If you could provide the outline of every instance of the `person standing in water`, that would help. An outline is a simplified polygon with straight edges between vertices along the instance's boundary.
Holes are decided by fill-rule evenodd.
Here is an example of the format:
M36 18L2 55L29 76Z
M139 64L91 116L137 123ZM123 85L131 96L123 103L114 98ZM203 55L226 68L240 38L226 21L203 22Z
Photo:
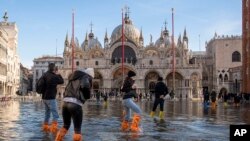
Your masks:
M160 105L160 111L159 115L160 119L163 119L164 117L164 98L166 95L167 93L168 95L168 89L164 82L163 83L163 79L162 77L158 77L158 81L155 87L155 99L153 108L150 114L151 117L154 117L155 111L159 103Z
M63 118L63 126L59 131L57 134L55 141L62 141L67 132L70 127L71 123L71 119L73 119L74 129L73 141L82 141L81 129L83 116L83 112L82 107L86 100L90 99L90 95L92 86L92 80L94 77L94 70L93 68L89 68L85 70L78 70L74 72L69 77L69 82L66 87L65 90L65 94L63 100L62 112Z
M135 72L131 71L129 71L121 89L122 92L126 92L125 93L123 97L123 104L125 109L124 118L122 122L121 127L122 131L126 131L130 130L133 132L140 132L141 130L141 128L139 127L142 116L142 112L139 106L135 104L135 103L132 98L137 98L136 91L136 87L137 87L135 83L134 77L136 76ZM131 110L135 112L132 121L131 126L130 126Z

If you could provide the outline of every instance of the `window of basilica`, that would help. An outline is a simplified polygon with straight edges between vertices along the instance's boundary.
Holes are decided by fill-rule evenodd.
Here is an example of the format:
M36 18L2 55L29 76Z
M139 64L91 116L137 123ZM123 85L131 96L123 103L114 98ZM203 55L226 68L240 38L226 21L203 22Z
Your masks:
M128 46L124 46L124 62L127 63L132 63L134 65L136 64L137 60L135 51L130 47ZM117 47L115 50L114 50L112 54L111 63L115 64L118 63L122 63L122 46Z

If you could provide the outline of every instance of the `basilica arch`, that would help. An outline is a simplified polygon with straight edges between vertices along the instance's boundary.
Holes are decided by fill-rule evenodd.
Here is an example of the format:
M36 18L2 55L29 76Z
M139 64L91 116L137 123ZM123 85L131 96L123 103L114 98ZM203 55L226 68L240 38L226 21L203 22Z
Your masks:
M122 67L118 67L118 68L114 70L112 74L113 74L112 86L111 89L114 89L118 92L120 89L123 83L123 79L127 78L126 77L129 70L130 72L130 70L136 73L137 72L133 70L133 69L126 66L124 66L124 78L123 77Z
M93 75L95 75L92 83L93 87L94 92L95 90L99 90L99 89L103 88L103 77L101 73L97 71L94 71L95 74Z
M192 73L190 78L191 82L192 94L192 98L199 98L200 92L200 88L202 87L200 83L200 78L198 73L194 72L195 73Z
M183 75L182 76L179 72L175 72L175 89L174 93L180 95L182 93L183 81L184 78ZM166 77L167 85L170 93L173 89L173 72L169 73Z
M227 94L228 92L227 88L223 87L222 87L219 92L218 97L219 98L221 98L223 96L224 98L224 94Z
M144 80L145 86L145 91L146 93L153 92L154 92L155 86L157 82L158 77L160 76L158 72L154 71L149 71L145 76L145 82Z

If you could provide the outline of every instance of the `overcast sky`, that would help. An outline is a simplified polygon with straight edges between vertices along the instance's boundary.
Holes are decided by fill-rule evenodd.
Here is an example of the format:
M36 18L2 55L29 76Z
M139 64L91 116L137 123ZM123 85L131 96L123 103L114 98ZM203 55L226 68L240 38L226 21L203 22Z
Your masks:
M167 21L167 27L171 32L171 8L175 8L175 39L177 39L180 33L182 35L185 28L186 28L189 39L189 49L194 51L205 50L205 41L209 41L213 37L215 32L219 35L241 35L242 31L242 0L0 0L0 12L1 18L6 10L8 14L10 22L16 22L19 30L18 49L20 55L21 63L25 66L30 68L33 64L33 59L45 55L55 55L57 50L57 55L62 55L64 46L64 42L67 31L71 37L72 8L75 10L75 35L81 44L85 37L86 32L90 30L90 23L93 22L93 32L102 45L106 29L108 33L109 37L115 27L121 24L121 10L126 4L130 9L130 18L138 29L142 29L145 41L144 44L147 45L150 39L150 33L153 37L153 41L156 41L160 36L161 27L164 27L164 22Z

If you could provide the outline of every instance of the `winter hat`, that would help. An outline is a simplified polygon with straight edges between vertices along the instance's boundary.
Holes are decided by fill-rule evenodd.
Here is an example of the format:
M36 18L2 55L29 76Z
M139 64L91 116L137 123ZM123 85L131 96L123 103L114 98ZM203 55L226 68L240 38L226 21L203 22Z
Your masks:
M84 70L84 72L91 76L93 79L94 77L94 69L92 68L86 68L88 69Z
M132 71L129 71L127 75L129 76L127 77L131 77L136 76L136 73Z
M83 68L77 68L76 70L78 71L85 72L85 69Z

